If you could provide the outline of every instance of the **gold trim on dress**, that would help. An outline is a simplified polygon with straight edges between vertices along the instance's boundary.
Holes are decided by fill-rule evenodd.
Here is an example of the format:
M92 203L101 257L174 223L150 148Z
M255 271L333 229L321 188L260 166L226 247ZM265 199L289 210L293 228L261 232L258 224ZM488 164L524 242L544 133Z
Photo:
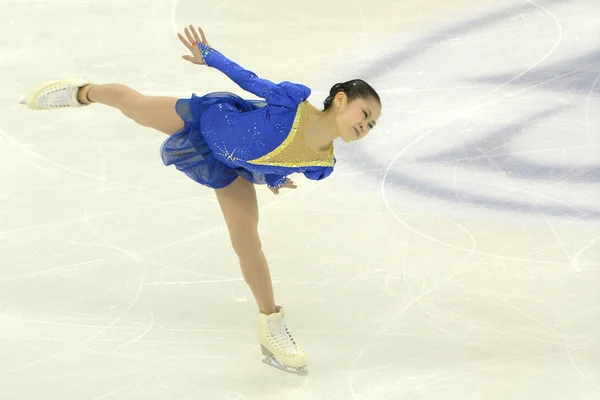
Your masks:
M306 132L306 118L309 111L316 109L309 103L305 101L298 105L297 111L289 133L285 140L277 147L269 153L257 159L246 161L250 164L289 167L304 167L309 166L334 167L334 151L333 146L327 150L320 152L316 152L310 149L306 144L305 138Z

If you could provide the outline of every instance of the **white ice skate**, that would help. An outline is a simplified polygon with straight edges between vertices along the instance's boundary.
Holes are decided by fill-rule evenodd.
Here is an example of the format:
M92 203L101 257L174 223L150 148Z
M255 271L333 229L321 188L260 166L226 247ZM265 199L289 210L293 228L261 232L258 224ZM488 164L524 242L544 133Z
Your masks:
M77 99L77 95L80 88L91 83L84 79L67 79L47 82L43 84L30 93L25 100L20 102L33 110L42 110L55 109L69 107L84 107Z
M302 349L298 346L288 330L284 320L284 312L282 307L277 306L275 313L268 315L259 312L258 336L261 347L262 353L265 357L262 361L268 365L282 370L288 372L304 376L308 374L308 370L306 368L307 358Z

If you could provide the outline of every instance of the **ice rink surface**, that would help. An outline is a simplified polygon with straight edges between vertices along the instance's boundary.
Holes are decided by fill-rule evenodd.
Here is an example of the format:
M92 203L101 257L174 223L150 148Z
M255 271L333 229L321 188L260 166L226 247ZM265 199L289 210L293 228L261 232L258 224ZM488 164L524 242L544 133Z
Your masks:
M208 1L204 0L0 0L0 398L8 400L242 399L371 399L450 400L543 399L600 400L600 5L599 1L447 0ZM17 102L41 81L83 76L97 83L120 82L147 94L183 97L214 91L242 91L218 71L192 65L179 58L185 53L174 32L190 23L203 26L212 46L265 79L298 81L314 89L310 101L319 106L333 83L361 76L381 93L384 111L377 127L364 142L336 146L337 170L326 182L312 182L298 178L299 188L274 197L265 187L259 188L262 240L271 266L278 303L286 306L288 326L309 355L309 377L295 377L263 365L256 337L256 306L240 272L213 192L161 163L158 151L164 136L127 120L117 111L100 106L52 112L31 112Z

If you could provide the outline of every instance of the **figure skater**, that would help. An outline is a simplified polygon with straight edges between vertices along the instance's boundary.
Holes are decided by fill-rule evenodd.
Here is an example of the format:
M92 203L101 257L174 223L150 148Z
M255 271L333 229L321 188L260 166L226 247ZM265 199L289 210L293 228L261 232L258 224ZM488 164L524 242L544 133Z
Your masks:
M282 189L295 189L296 185L288 176L293 173L302 173L310 180L322 180L331 174L335 165L333 142L337 137L348 143L364 138L375 125L381 111L381 103L376 90L360 79L334 85L324 103L324 110L320 111L307 101L311 91L307 86L286 81L278 84L260 78L227 58L209 45L201 28L196 29L191 25L178 38L191 53L182 57L192 63L216 68L245 90L265 100L246 100L232 93L222 92L182 99L167 97L145 96L121 84L93 84L83 78L48 82L33 91L22 103L35 110L86 106L96 103L114 107L139 124L169 135L160 150L164 165L173 165L196 182L214 189L228 229L233 248L238 257L244 279L254 295L258 308L258 338L266 364L286 371L303 375L307 374L307 357L288 330L284 320L284 309L275 303L269 268L261 246L258 230L259 215L255 184L265 184L276 195Z

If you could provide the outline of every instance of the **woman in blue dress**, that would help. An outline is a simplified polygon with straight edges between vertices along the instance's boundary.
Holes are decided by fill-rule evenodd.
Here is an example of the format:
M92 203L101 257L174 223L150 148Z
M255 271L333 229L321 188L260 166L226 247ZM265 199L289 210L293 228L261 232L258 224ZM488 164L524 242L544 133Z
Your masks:
M233 248L238 256L243 275L258 304L258 339L267 364L293 373L306 374L307 357L285 326L283 309L275 303L270 273L258 233L259 216L255 184L265 184L277 195L281 189L296 189L289 175L302 172L308 179L321 180L331 175L335 165L333 142L337 137L348 143L364 138L374 126L381 112L381 102L375 90L361 79L333 85L322 112L306 101L312 91L304 85L289 82L275 83L260 78L227 58L209 45L201 28L188 27L178 37L191 54L182 57L195 64L210 66L222 72L243 89L264 100L245 100L232 93L215 93L183 99L143 95L128 87L117 84L93 84L84 79L75 79L47 82L32 92L23 103L32 109L54 109L66 107L80 107L95 103L114 107L139 124L150 127L169 135L160 150L164 165L173 165L196 182L214 189L228 228Z

